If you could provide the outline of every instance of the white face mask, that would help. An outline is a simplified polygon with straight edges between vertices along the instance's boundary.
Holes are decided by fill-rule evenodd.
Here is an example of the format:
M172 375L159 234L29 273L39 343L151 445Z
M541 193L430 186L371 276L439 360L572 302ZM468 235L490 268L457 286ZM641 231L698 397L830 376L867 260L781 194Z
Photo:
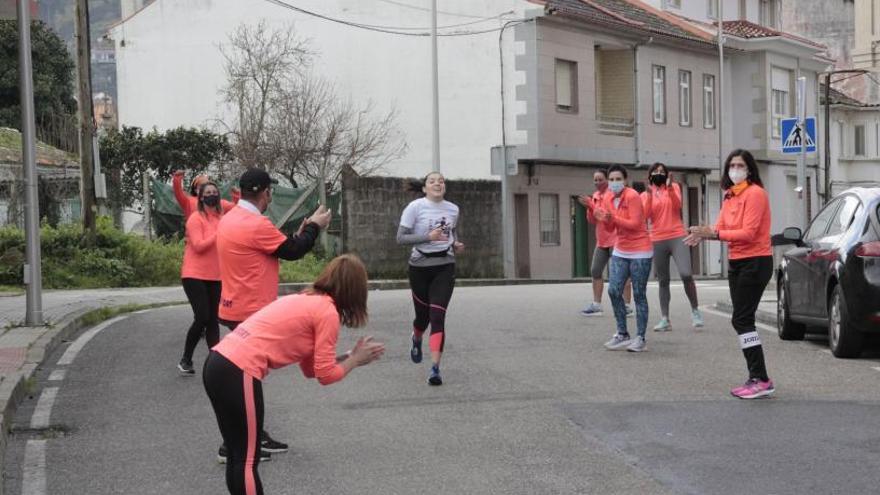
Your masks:
M625 184L621 181L617 181L615 182L610 182L609 185L610 190L615 194L619 194L625 188Z
M734 169L732 168L728 170L728 175L730 179L734 184L734 185L738 185L747 178L748 174L747 170L739 169Z

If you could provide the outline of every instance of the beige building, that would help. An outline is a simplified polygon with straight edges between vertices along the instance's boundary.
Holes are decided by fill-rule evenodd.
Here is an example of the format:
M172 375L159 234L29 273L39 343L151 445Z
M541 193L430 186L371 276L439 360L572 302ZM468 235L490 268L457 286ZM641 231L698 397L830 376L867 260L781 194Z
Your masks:
M856 68L867 69L873 71L880 69L880 0L855 0L855 37L852 55Z
M527 74L524 83L515 89L523 112L517 116L517 130L527 133L526 141L515 146L519 170L509 181L515 234L515 275L521 277L566 277L587 275L594 242L593 228L583 220L584 212L575 197L592 190L592 171L619 162L630 169L630 181L645 181L648 165L663 161L684 188L683 218L686 225L713 222L720 208L719 163L732 148L747 148L757 157L765 184L774 203L773 231L801 222L801 211L789 206L797 203L795 159L781 154L781 119L794 116L796 79L802 75L807 81L807 113L814 116L817 110L817 75L829 65L823 45L755 23L751 18L766 18L775 25L777 17L759 13L765 2L742 2L746 9L725 11L725 111L722 129L724 156L719 158L719 70L715 25L709 15L697 20L683 15L699 11L698 2L652 5L648 2L600 0L562 0L545 2L545 16L516 28L516 37L526 48L517 58L516 69ZM691 253L696 273L720 274L722 262L717 242ZM806 198L815 205L818 157L812 153Z

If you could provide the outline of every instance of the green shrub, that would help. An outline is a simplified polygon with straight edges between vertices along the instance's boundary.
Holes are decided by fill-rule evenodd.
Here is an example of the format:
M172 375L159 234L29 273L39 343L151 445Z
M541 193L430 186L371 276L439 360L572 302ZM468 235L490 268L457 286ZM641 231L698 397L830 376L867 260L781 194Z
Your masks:
M281 283L290 282L312 282L321 272L327 263L327 260L320 258L313 253L309 253L300 260L292 261L282 261L281 264L279 277Z
M173 285L178 283L184 243L176 239L152 242L132 234L127 234L114 228L109 218L99 217L94 243L88 243L80 225L63 225L56 227L45 225L41 226L41 254L43 287L57 289L72 288L128 287ZM0 285L22 286L22 267L24 262L25 240L21 230L11 227L0 228Z

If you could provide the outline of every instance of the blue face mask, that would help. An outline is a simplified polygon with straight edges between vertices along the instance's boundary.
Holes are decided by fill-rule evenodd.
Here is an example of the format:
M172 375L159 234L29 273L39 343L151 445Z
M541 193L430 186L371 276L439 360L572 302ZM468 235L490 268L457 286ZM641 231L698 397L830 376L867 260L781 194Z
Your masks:
M610 189L615 195L618 194L624 190L625 186L624 182L620 181L616 181L618 182L609 182L609 187Z

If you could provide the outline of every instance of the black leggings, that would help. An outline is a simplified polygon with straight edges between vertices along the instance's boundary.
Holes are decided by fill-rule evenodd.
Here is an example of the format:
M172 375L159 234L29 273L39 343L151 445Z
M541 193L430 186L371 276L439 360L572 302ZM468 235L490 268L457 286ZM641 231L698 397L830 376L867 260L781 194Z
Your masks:
M731 322L740 339L740 345L746 360L750 378L767 381L768 377L762 347L755 323L755 314L765 289L772 277L773 271L773 260L771 256L765 256L733 260L729 261L728 279L733 308Z
M259 432L263 430L264 406L261 381L246 374L234 364L217 352L211 351L206 359L203 370L203 383L214 410L221 433L228 450L226 469L226 482L230 495L262 495L263 491L258 469L261 449Z
M417 339L420 339L430 322L431 327L430 348L432 352L442 352L445 344L445 319L447 308L453 292L455 281L455 263L442 264L444 265L421 267L409 265L409 279L412 292L415 315L413 323L414 333Z
M194 317L192 324L187 333L183 357L188 361L192 361L193 354L202 334L204 334L209 349L219 342L219 329L218 314L221 289L221 282L187 278L183 278L182 283L184 291L192 308Z

